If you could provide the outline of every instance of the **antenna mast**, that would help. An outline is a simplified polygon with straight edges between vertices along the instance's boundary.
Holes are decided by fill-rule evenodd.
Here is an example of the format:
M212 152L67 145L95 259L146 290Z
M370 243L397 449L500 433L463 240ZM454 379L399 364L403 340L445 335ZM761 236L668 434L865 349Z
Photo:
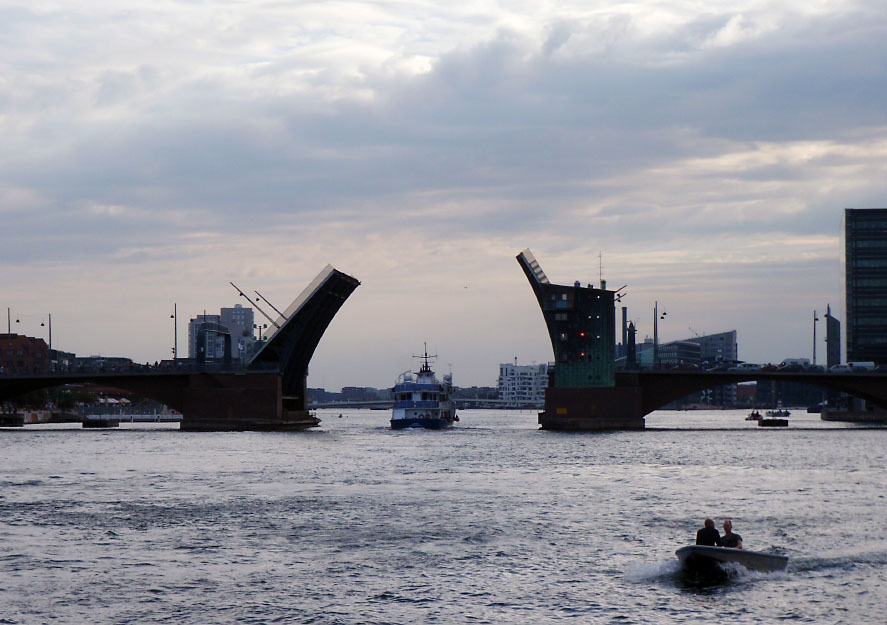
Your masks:
M255 304L255 308L259 310L263 316L277 328L279 329L280 327L275 320L270 317L262 308ZM238 287L232 282L228 282L238 291L239 294L252 304L251 299Z

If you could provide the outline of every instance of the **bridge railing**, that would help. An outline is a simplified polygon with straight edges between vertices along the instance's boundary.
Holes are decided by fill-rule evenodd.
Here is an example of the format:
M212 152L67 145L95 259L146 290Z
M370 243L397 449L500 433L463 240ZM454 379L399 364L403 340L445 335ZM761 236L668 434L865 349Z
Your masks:
M203 363L187 362L185 363L149 365L135 363L127 366L85 366L56 368L49 370L28 371L17 369L0 371L0 378L4 378L75 377L98 375L132 375L183 374L207 372L222 373L264 372L275 372L280 370L276 362L254 363L248 370L246 363L237 363L226 365L220 362L209 362Z

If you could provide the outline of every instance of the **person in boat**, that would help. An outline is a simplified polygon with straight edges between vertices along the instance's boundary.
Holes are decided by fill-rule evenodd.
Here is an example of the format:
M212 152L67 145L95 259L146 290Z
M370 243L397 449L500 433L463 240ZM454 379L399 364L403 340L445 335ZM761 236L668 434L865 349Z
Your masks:
M724 533L720 540L721 540L720 545L726 547L731 548L742 549L742 536L732 532L732 521L728 519L723 522Z
M713 519L707 518L704 522L704 527L698 530L696 537L696 545L713 546L722 546L722 540L716 528Z

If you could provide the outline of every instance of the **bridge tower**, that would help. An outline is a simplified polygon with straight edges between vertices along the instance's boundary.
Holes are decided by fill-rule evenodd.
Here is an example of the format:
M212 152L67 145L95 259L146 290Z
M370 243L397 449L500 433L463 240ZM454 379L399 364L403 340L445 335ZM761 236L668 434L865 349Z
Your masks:
M539 422L543 429L573 430L604 429L643 429L644 422L638 411L640 399L639 388L617 388L614 359L615 351L615 292L607 289L603 279L599 288L592 285L583 286L577 281L572 286L552 284L528 248L519 254L517 259L529 281L543 314L553 348L555 364L546 392L545 409L539 416Z

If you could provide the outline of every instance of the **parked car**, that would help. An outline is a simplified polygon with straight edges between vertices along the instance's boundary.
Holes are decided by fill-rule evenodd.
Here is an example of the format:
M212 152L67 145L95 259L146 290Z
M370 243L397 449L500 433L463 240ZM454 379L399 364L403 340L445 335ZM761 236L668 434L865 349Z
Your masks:
M778 371L783 372L801 372L805 370L805 368L802 364L795 362L790 363L783 363L778 366Z
M779 368L782 369L793 366L798 366L798 369L790 369L800 371L811 364L809 359L805 358L786 358L779 364Z
M833 366L829 369L829 373L851 373L852 371L849 365L845 364L839 364Z
M736 372L743 372L760 371L761 367L759 364L751 363L742 363L735 366L730 367L727 371Z

